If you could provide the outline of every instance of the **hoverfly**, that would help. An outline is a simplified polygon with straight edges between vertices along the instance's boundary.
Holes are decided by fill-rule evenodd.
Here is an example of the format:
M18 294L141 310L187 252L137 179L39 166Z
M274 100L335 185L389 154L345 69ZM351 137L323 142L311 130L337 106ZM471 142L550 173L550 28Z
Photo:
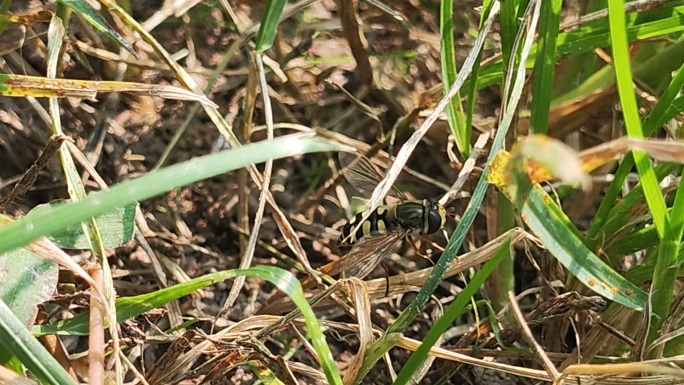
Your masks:
M346 263L343 268L344 276L349 277L356 277L362 279L373 271L377 265L389 255L399 241L414 233L433 234L442 229L446 223L447 211L445 207L433 199L415 200L409 200L404 193L393 186L388 194L398 199L397 203L379 207L369 214L367 210L357 214L342 228L339 242L340 246L353 246L345 257ZM345 177L356 190L367 198L371 195L376 186L385 176L365 157L357 154L339 153L339 158ZM367 215L366 220L359 226L359 222Z

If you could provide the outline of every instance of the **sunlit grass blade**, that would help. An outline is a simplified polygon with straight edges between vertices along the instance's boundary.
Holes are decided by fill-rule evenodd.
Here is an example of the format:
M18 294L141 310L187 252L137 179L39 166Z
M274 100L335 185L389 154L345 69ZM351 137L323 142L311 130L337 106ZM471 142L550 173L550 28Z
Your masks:
M649 335L649 341L654 340L660 330L661 324L669 315L677 273L675 266L678 246L681 239L673 239L674 235L669 223L666 204L650 160L646 154L640 151L633 151L634 162L639 174L644 193L654 225L662 241L660 245L651 288L651 304L653 315L650 326ZM634 90L631 69L631 61L627 33L626 23L622 0L609 0L608 5L611 40L617 88L628 137L644 137Z
M75 382L56 360L45 349L33 336L22 322L18 320L4 302L0 300L0 342L2 346L18 358L41 383L46 384L62 385L67 384L75 384Z
M48 260L24 248L19 248L0 255L0 297L26 327L33 326L37 313L37 306L50 299L57 286L59 270L57 264L53 261Z
M509 238L499 249L495 254L475 275L445 311L442 317L440 317L424 338L420 346L411 356L405 364L395 380L394 385L401 385L409 383L413 373L426 358L430 349L436 342L439 337L444 334L457 318L466 311L471 299L480 289L487 279L497 267L502 259L510 252L511 243Z
M134 233L135 213L137 206L136 204L130 204L123 207L119 207L114 210L97 217L95 220L102 237L102 241L104 249L112 249L120 247L129 242L133 239ZM78 225L69 227L57 233L49 235L48 239L53 242L61 248L68 249L88 249L90 244L80 224ZM35 210L40 210L50 206L63 204L63 201L53 201L46 205L41 205L35 208Z
M440 49L443 89L446 94L457 78L457 69L455 59L455 52L453 14L453 1L441 1L440 10ZM447 114L448 122L460 153L464 158L469 156L471 145L470 147L471 127L466 125L466 119L461 102L460 93L457 93L447 104Z
M498 157L491 163L492 171L489 180L496 185L511 201L520 213L521 217L552 255L583 283L592 290L616 302L636 310L641 310L645 307L646 295L641 289L625 279L602 261L584 245L579 232L552 198L537 184L530 180L540 166L544 166L556 176L566 177L583 173L578 155L572 162L572 149L559 142L555 147L550 145L552 141L540 141L534 137L528 137L513 148L510 158ZM586 177L574 177L566 182L587 180ZM534 148L546 148L551 151L535 152ZM532 159L538 166L531 168ZM567 169L574 164L575 171Z
M534 185L530 191L527 201L521 209L521 215L525 222L551 254L559 261L588 288L609 299L635 310L643 310L646 305L647 297L645 292L627 280L606 264L587 248L582 241L579 233L562 211L548 194L546 194L540 186Z
M132 48L115 29L114 30L86 0L59 0L57 1L71 8L98 30L103 33L135 56L137 56L136 52Z
M275 159L312 152L350 150L343 145L317 138L310 134L298 134L281 137L271 141L264 141L239 148L209 155L171 166L139 178L121 183L106 191L95 192L79 202L70 203L30 213L13 223L0 227L0 253L24 245L42 235L52 234L73 225L134 202L146 199L188 184L229 171L271 159Z
M266 5L265 10L259 30L256 40L256 52L263 52L271 47L276 37L278 24L286 2L285 0L269 0Z
M627 26L627 36L630 42L655 38L664 36L684 30L684 23L682 23L681 16L684 11L684 6L680 0L666 3L659 7L637 13L626 14ZM574 30L558 34L557 42L556 58L568 55L590 52L594 49L611 45L610 31L607 19L599 19ZM482 69L477 80L478 89L493 85L499 82L503 73L503 58L490 64ZM532 68L536 59L538 46L534 46L530 56L526 63L526 68Z
M296 277L289 272L272 266L259 266L248 269L240 270L227 270L199 277L186 282L143 295L120 298L116 301L117 315L117 321L121 322L163 305L171 301L182 297L207 286L242 275L257 277L268 281L275 285L289 296L301 312L305 320L311 339L329 383L334 384L342 384L341 379L318 321L305 296L301 286ZM71 319L58 322L53 325L39 326L34 328L37 334L82 335L88 331L87 314L82 314Z
M530 133L546 133L548 130L548 119L551 102L551 97L554 80L554 75L556 63L556 41L560 20L560 16L562 0L550 0L542 2L538 44L538 52L535 60L532 93L533 97L531 111L531 116Z

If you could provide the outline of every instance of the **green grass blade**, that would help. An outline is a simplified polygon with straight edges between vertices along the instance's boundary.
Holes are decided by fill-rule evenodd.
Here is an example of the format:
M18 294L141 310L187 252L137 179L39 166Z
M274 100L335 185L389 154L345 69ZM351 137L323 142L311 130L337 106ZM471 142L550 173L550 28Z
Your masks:
M48 235L125 205L152 197L182 186L229 171L271 159L277 159L311 152L332 151L343 151L349 149L342 145L315 137L311 134L295 134L253 144L236 149L221 152L197 158L159 170L134 180L127 181L114 186L109 190L92 193L82 200L30 213L18 220L0 228L0 253L22 246L43 235Z
M549 252L586 286L597 293L609 299L632 309L641 311L645 307L647 299L646 293L616 272L602 261L584 245L578 231L549 195L538 185L531 187L527 198L521 209L521 216L534 233L542 242Z
M556 62L556 40L558 33L560 18L560 13L562 4L562 0L548 0L542 2L541 11L538 44L538 53L535 59L533 81L530 132L545 134L548 130L548 119L552 96L551 98L554 79L554 73Z
M138 56L133 49L116 30L112 28L86 0L58 0L58 2L64 4L72 9L98 30L103 33L115 42L135 56Z
M0 343L2 347L16 356L41 383L58 385L75 384L73 380L57 361L51 356L29 331L23 323L17 319L4 302L0 300Z
M469 130L472 126L477 94L477 81L472 81L469 83L467 100L466 121L465 125ZM478 28L482 29L486 20L489 16L493 2L493 0L485 0L482 5L483 10ZM470 77L472 79L478 79L479 75L481 59L482 59L482 51L480 51L475 61Z
M512 1L504 1L501 5L500 21L501 29L501 41L502 63L509 63L511 57L515 54L512 52L515 44L515 39L518 33L520 23L519 22L521 4L521 0L516 0Z
M611 37L617 87L627 132L630 137L642 138L645 134L642 130L634 89L631 70L631 61L628 44L625 17L622 0L609 0L609 18L611 29ZM653 169L649 158L645 153L634 150L633 154L647 201L657 229L661 237L665 234L667 222L665 201L662 195Z
M116 300L117 316L117 321L122 322L189 294L197 290L222 281L244 275L261 278L270 282L288 295L299 309L304 317L311 339L329 383L334 384L342 384L341 379L318 321L312 309L308 303L301 286L296 277L288 271L272 266L259 266L242 270L237 269L218 272L193 279L186 282L146 294L133 297L120 298ZM42 325L34 328L37 334L85 335L88 330L88 320L86 312L73 318L59 322L52 325Z
M599 207L586 237L589 241L590 245L600 241L601 233L608 234L614 234L603 227L615 216L614 211L620 207L620 202L616 206L615 202L620 192L626 178L634 165L634 159L630 153L623 160L615 174L614 179L608 189ZM677 98L678 93L684 86L684 64L678 71L666 91L659 99L651 114L645 119L643 128L645 136L650 136L655 130L684 110L684 97ZM664 165L658 165L655 170L659 181L667 174L662 174L658 171L660 167L669 167ZM670 166L666 172L669 172L674 168ZM594 245L589 247L595 249Z
M651 113L646 118L644 122L644 132L647 137L652 134L655 130L668 121L673 118L684 109L684 96L677 97L683 88L684 90L684 63L678 70L664 93L659 98Z
M612 242L610 246L603 250L611 263L615 267L622 257L636 252L641 250L650 249L656 246L660 241L654 227L650 226L646 228L642 228L624 235L619 240L619 242ZM639 284L641 282L634 282L635 284Z
M644 197L643 189L641 184L637 184L634 188L617 203L611 200L612 207L606 220L600 228L596 236L587 240L587 244L590 249L595 250L602 249L604 244L616 241L611 237L615 234L619 234L622 229L634 221L635 217L642 215L648 210ZM656 166L655 171L658 181L662 180L680 166L676 164L668 163L663 163Z
M457 79L458 75L455 58L454 25L453 24L453 1L449 0L442 0L440 8L440 49L443 84L445 95ZM471 148L470 144L471 132L471 127L466 124L466 119L461 102L460 91L451 99L447 105L447 116L449 125L454 136L459 152L465 159L469 156Z
M477 293L484 284L486 279L491 275L505 256L511 252L511 238L509 238L499 249L495 254L475 275L463 290L449 306L444 313L430 329L428 333L423 339L421 344L417 350L413 353L405 364L395 380L394 385L403 385L409 383L413 375L424 361L427 357L430 350L441 336L447 331L458 317L464 313L467 309L472 297Z
M630 42L656 38L683 31L684 27L684 1L677 0L668 2L659 7L649 10L625 15L627 22L627 36ZM599 19L572 31L560 33L557 39L557 45L556 60L566 55L574 55L589 52L597 48L611 46L610 28L606 19ZM498 83L502 77L505 60L502 58L481 69L477 82L477 88L481 89ZM534 46L526 63L527 68L533 68L537 53L538 47Z
M102 237L102 244L105 249L112 249L120 247L131 241L133 239L135 228L135 212L138 204L133 203L106 213L95 218L95 221ZM67 227L62 231L48 236L48 238L59 247L65 249L88 249L90 246L90 242L81 225ZM33 210L40 210L50 206L58 205L64 203L61 201L53 201L48 204L38 206Z
M37 306L50 299L57 286L59 270L56 262L44 258L26 249L19 248L0 255L0 298L12 311L17 318L27 327L33 325L37 314L36 310Z
M674 238L673 232L670 227L666 204L650 160L645 153L638 151L632 151L634 162L638 171L648 206L661 242L651 288L651 303L653 314L651 321L649 333L649 341L655 339L659 333L661 324L669 315L677 270L675 265L679 240ZM623 9L624 4L622 0L608 0L608 6L612 48L618 93L620 100L628 136L640 138L644 136L641 125L632 79L628 41L625 16Z
M284 0L268 0L256 40L256 52L263 52L271 47L277 34L277 29L286 1Z

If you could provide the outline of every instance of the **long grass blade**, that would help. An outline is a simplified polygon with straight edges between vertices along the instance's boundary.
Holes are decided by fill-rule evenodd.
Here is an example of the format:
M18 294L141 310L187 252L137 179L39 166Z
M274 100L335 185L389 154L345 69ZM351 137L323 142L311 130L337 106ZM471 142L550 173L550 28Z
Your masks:
M455 59L455 52L453 16L453 1L441 1L440 10L440 52L444 93L448 92L449 88L456 80L458 74ZM470 144L471 130L470 126L466 125L466 119L461 102L460 93L457 92L447 105L447 116L450 127L456 141L457 147L463 157L467 157L470 152Z
M43 235L51 234L57 231L125 205L152 197L176 188L216 175L252 164L310 152L350 150L348 147L315 137L311 134L295 134L253 144L236 149L209 155L171 166L137 179L124 182L112 187L110 190L93 193L81 201L30 213L16 221L0 228L0 253L21 246ZM53 220L60 217L59 221Z
M562 0L549 0L542 2L538 44L539 51L535 59L532 95L534 95L532 103L531 114L530 133L546 133L548 130L548 121L549 113L552 97L551 97L554 80L554 76L556 61L556 44L559 26Z

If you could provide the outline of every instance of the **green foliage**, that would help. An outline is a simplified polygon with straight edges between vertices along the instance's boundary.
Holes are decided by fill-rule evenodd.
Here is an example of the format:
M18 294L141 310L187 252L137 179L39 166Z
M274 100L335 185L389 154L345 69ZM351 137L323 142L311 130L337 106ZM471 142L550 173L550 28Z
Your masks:
M265 12L259 30L256 40L256 52L262 52L270 48L273 44L277 33L277 29L286 1L284 0L269 0L266 6Z
M8 357L3 353L8 352L17 357L41 383L46 384L62 385L75 384L73 380L57 361L33 336L22 322L13 314L12 310L6 305L4 301L0 301L0 344L3 348L2 350L3 356Z
M85 0L58 0L58 2L67 6L72 9L94 27L131 53L135 56L137 55L133 49L116 30L112 28L96 10Z
M456 80L457 74L454 35L453 2L449 1L441 1L440 18L440 49L442 69L442 81L445 94ZM470 147L471 129L467 122L460 99L460 93L457 93L450 101L447 107L447 114L449 125L454 136L458 149L462 156L467 157L470 153Z
M112 249L120 247L129 242L133 239L135 227L135 213L137 206L134 202L123 207L119 207L94 219L100 232L103 246L107 249ZM47 237L61 248L70 249L88 249L91 247L89 239L83 231L83 228L80 223L64 229ZM37 206L34 210L39 210L65 203L64 201L53 201L46 205Z
M37 306L50 299L57 285L58 273L58 268L57 264L25 249L16 249L0 255L0 299L9 307L20 322L29 327L34 323L37 311Z
M319 357L329 383L334 384L341 384L340 377L318 321L305 296L301 286L296 277L287 271L270 266L261 266L242 270L228 270L202 276L177 285L139 296L118 298L116 302L117 312L116 316L117 322L122 322L164 305L198 290L221 281L243 275L260 278L269 281L289 296L299 309L305 319L307 327L311 336L312 343ZM83 313L73 318L57 322L51 325L38 326L34 328L34 332L39 335L47 334L70 335L86 335L88 331L88 313Z
M92 193L81 201L64 204L29 213L24 217L0 229L0 251L5 251L22 246L42 235L47 235L56 233L90 218L99 216L118 207L122 207L160 194L182 186L232 170L271 159L275 159L310 152L338 150L345 147L306 134L281 137L272 141L264 141L233 150L216 153L174 165L136 179L124 182L108 190ZM61 218L54 222L53 218Z
M499 265L502 260L510 253L511 244L509 239L503 244L495 254L470 281L453 303L451 303L444 313L430 330L423 340L420 346L409 359L402 369L394 383L396 385L401 385L409 383L415 371L417 371L420 365L427 357L430 349L435 345L437 341L448 329L454 323L456 319L466 311L471 299L476 294L487 279Z
M578 184L588 191L589 177L582 168L582 156L571 150L575 166L557 149L556 142L538 143L517 153L510 147L518 138L517 117L529 116L529 133L556 133L550 119L600 92L612 97L614 86L621 116L612 123L624 121L627 138L682 137L681 128L661 129L684 111L684 38L684 0L673 0L648 8L625 9L624 0L591 1L588 8L602 13L569 29L563 26L560 0L483 1L478 28L485 29L498 13L498 36L481 34L477 43L488 41L469 53L464 66L457 68L459 26L457 2L441 1L438 11L442 86L444 93L470 75L470 82L446 104L447 121L461 161L471 153L479 90L496 84L503 100L495 137L489 145L487 162L478 164L478 180L468 204L434 269L414 299L363 355L358 383L388 351L396 346L443 282L447 269L463 250L467 236L492 232L472 229L480 212L496 213L498 224L523 223L534 235L544 256L556 259L569 273L563 291L580 291L587 288L613 302L602 315L614 314L617 309L651 313L645 345L682 326L665 321L680 319L673 297L682 275L684 220L684 186L668 181L682 176L682 162L654 160L646 152L629 151L611 173L614 178L582 219L589 229L574 222L566 205ZM253 164L315 152L350 150L339 142L309 134L289 135L241 147L228 123L177 60L153 41L146 40L185 88L138 83L92 81L0 74L0 94L16 97L49 97L53 134L62 134L59 97L95 97L98 92L131 92L200 102L192 114L202 108L233 148L154 171L99 192L86 193L83 174L64 146L59 154L72 202L54 202L0 227L0 343L0 358L17 372L22 372L21 363L42 383L72 383L71 379L26 330L33 324L35 308L53 294L57 278L57 265L21 248L44 235L63 248L92 249L94 254L121 246L133 238L135 203L232 170L248 167L251 177L258 176ZM250 269L220 271L138 296L118 298L112 308L119 323L168 304L195 291L244 274L270 281L289 296L305 319L310 339L328 383L342 383L321 327L299 282L289 272L263 266ZM487 277L498 280L500 291L489 298L507 298L513 277L510 240L474 276L424 338L420 347L403 366L395 384L404 384L414 379L430 350L478 292ZM310 65L331 65L330 61L313 59L284 44L271 51L281 22L286 17L284 0L268 0L261 17L228 50L212 81L232 62L231 57L246 41L257 58L284 57L283 48L289 48ZM118 45L135 54L126 40L86 0L59 0L58 15L52 18L48 43L48 75L54 78L65 50L62 43L69 37L61 23L72 11ZM409 78L424 54L403 46L370 56L381 64L389 61L401 76ZM69 319L32 327L35 336L51 334L85 337L89 332L88 312ZM134 30L146 39L151 38L114 3L102 0L103 8L125 22L120 31ZM286 62L269 61L275 80L290 86L299 80ZM645 353L657 358L684 353L684 337ZM532 173L541 168L563 183L576 183L557 194ZM318 175L309 178L307 192L317 192L329 170L327 163L312 166ZM497 153L505 148L514 154L504 172L496 168ZM482 207L491 183L499 188L497 207ZM6 14L8 2L3 2L0 29L13 20ZM247 109L257 89L247 89L243 107ZM373 97L389 91L375 79ZM374 6L391 15L393 11L371 1L361 7ZM265 104L280 90L274 87L274 94L261 90ZM481 59L493 50L496 57L480 67ZM500 300L489 311L489 320L496 321L493 309L503 307ZM209 18L212 10L207 6L196 14ZM297 117L307 112L305 108L283 115ZM427 109L433 106L427 102L406 116ZM412 28L414 19L397 24L402 28ZM169 153L184 133L184 128L174 138ZM264 370L263 377L278 381L275 374ZM500 262L508 267L491 276ZM193 19L188 24L199 29L204 25ZM531 68L531 87L524 89ZM284 111L300 102L282 104ZM479 238L465 245L478 247ZM496 324L492 332L502 341ZM638 183L627 180L636 172ZM337 25L326 32L337 35ZM313 39L325 35L316 29ZM445 149L448 143L430 143ZM468 96L464 108L460 95ZM589 133L603 140L600 132ZM254 364L255 373L264 368ZM352 60L340 54L345 63ZM617 356L623 347L611 352Z

